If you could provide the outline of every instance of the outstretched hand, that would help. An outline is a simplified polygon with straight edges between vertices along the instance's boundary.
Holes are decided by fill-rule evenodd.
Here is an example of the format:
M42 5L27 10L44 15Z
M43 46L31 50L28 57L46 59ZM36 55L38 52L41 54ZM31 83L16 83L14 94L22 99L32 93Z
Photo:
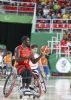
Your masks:
M40 53L41 56L45 56L49 54L44 53Z

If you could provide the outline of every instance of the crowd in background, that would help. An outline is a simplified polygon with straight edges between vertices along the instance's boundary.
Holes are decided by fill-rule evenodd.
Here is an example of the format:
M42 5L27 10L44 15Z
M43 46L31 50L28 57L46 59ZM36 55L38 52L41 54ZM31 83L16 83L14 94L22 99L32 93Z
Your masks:
M61 18L66 19L70 19L71 17L71 1L70 0L42 0L43 2L38 2L37 5L37 16L40 17L50 19L56 19L56 18L60 19ZM47 1L45 2L43 1Z
M54 19L62 19L60 18L65 19L70 19L71 17L71 0L9 0L12 2L3 1L5 2L0 1L0 10L2 8L6 10L12 10L12 12L15 11L17 11L17 6L20 8L18 10L20 14L21 11L26 12L24 11L28 12L26 11L33 12L33 10L34 4L33 4L35 1L37 6L36 7L36 14L38 18ZM19 3L15 2L12 1L21 1ZM29 2L24 4L25 3L22 2ZM1 5L3 4L6 6ZM32 2L33 2L33 3L29 3Z

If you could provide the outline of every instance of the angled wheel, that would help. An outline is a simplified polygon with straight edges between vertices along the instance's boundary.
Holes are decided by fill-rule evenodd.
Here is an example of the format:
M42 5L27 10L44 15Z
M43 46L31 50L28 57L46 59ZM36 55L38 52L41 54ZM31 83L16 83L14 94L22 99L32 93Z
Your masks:
M47 90L45 80L42 74L43 73L41 73L39 78L41 83L41 87L42 87L45 93L46 93Z
M32 91L33 89L33 98L38 97L40 97L42 92L41 87L40 81L39 80L37 76L38 75L35 75L32 77L31 86L33 86Z
M5 97L8 97L11 93L14 87L16 80L16 74L12 73L10 73L5 82L3 90L3 93Z

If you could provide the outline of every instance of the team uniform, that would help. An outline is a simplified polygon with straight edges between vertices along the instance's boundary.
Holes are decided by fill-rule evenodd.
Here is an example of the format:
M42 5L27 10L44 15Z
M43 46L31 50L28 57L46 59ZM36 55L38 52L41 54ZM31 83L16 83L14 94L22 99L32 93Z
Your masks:
M22 81L25 83L30 83L31 82L31 75L32 71L30 66L29 63L30 60L28 59L24 61L18 61L17 65L16 66L16 67L18 74L22 76ZM21 45L17 47L19 51L19 56L22 57L26 57L31 55L31 49L28 47L25 48ZM26 79L27 76L30 77L29 79Z
M12 55L8 54L5 56L4 57L4 65L3 69L7 71L9 71L9 67L11 69L10 67L12 66Z
M41 68L43 73L45 73L46 77L49 73L47 72L49 72L48 61L46 57L45 59L44 55L40 60L40 66L43 68Z
M40 69L38 61L36 64L34 64L30 61L29 63L31 67L33 73L34 72L36 74L40 74ZM39 57L39 54L35 53L34 56L35 59Z

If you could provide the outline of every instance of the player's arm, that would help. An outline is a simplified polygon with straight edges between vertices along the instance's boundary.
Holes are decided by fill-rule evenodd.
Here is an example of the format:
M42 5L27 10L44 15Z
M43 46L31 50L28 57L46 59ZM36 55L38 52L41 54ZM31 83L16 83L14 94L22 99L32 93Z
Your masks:
M34 54L31 54L30 59L33 64L37 63L43 55L41 53L38 58L35 59L33 55Z

